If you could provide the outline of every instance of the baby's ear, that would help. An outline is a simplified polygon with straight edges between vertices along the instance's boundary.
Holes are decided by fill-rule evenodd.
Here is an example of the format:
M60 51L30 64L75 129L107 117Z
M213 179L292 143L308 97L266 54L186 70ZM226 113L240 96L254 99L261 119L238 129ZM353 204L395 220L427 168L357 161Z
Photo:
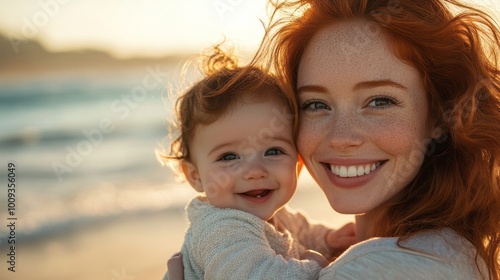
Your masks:
M186 161L182 161L181 165L183 173L188 181L195 190L199 192L204 192L203 188L199 174L199 173L196 167L193 163Z
M304 164L302 159L300 155L298 155L297 165L296 167L297 175L298 177L302 169Z

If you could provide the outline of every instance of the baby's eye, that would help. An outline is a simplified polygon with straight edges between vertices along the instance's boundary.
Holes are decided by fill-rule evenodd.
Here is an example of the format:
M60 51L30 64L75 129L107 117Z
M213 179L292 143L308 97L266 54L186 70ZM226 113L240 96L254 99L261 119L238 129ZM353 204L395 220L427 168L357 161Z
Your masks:
M328 110L329 108L330 107L323 102L318 100L306 100L301 107L302 110L316 111L321 110Z
M239 158L236 154L232 153L228 153L223 155L217 160L220 161L229 161L239 159Z
M279 150L281 149L276 148L272 148L268 150L267 150L265 154L265 156L273 156L281 154L283 154L283 151Z

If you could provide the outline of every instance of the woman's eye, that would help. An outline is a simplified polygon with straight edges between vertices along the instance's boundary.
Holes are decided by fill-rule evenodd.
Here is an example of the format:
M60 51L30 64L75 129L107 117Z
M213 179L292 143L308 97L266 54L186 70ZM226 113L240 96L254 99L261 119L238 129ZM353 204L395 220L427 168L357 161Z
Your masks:
M236 155L232 153L227 153L229 154L225 154L218 159L218 161L229 161L238 159L240 158Z
M267 150L265 154L265 156L272 156L276 155L283 154L283 150L282 152L281 150L277 148L273 148L268 150Z
M383 108L393 105L395 105L399 103L398 100L395 99L391 97L377 97L373 99L372 99L368 105L368 107Z
M310 100L303 103L302 108L304 110L318 111L316 110L326 110L330 108L324 103L320 101L316 100Z

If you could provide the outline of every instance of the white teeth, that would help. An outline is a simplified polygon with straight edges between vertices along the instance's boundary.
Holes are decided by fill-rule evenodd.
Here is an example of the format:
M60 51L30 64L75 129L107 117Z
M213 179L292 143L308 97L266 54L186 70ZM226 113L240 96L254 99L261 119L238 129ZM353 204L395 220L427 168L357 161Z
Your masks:
M365 165L364 169L364 173L367 174L369 174L372 169L371 170L370 165Z
M341 166L340 168L339 166L339 173L336 175L339 175L341 177L347 177L347 168L345 166Z
M357 169L357 176L365 175L364 174L364 168L363 166L359 166Z
M331 172L340 177L346 178L347 177L353 177L362 176L370 173L381 165L381 164L382 163L378 162L377 163L362 165L352 166L348 166L330 165L330 168Z
M357 176L357 170L355 166L349 166L348 169L347 176L349 177L353 177Z

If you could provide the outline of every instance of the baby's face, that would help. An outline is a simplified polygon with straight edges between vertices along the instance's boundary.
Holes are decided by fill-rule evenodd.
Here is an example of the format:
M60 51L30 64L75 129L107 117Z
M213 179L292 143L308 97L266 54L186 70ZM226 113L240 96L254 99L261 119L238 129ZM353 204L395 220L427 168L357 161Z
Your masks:
M192 163L186 175L191 184L197 189L205 192L209 202L216 207L237 209L254 214L264 220L269 220L274 214L279 209L290 200L296 188L297 178L297 152L292 133L292 119L284 104L270 98L256 102L243 102L234 106L229 112L214 123L197 128L191 147Z

